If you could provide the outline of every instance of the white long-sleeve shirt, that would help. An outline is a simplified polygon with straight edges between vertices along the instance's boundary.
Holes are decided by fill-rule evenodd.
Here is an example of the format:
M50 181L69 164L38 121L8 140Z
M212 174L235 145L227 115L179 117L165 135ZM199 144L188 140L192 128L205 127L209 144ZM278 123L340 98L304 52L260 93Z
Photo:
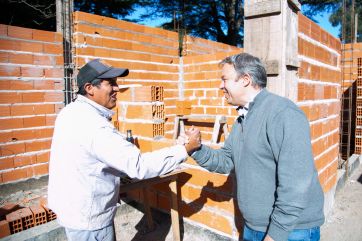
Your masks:
M149 178L164 174L176 168L188 155L184 146L178 145L153 152L142 154L136 146L126 141L109 121L113 112L82 96L78 96L76 101L66 106L59 114L56 120L51 149L49 173L48 198L48 205L57 215L58 222L65 227L81 230L96 230L110 225L113 221L119 194L119 175L126 174L131 177L140 179Z

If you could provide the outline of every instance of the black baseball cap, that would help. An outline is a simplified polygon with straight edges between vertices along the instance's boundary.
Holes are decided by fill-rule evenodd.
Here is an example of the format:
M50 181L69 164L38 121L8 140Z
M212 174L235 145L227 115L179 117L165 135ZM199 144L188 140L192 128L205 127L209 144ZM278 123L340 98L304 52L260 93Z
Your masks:
M128 75L130 70L121 68L116 68L108 64L104 61L99 59L94 59L83 66L79 71L77 77L77 81L78 87L80 87L87 83L91 82L95 79L109 79L117 77L123 77Z

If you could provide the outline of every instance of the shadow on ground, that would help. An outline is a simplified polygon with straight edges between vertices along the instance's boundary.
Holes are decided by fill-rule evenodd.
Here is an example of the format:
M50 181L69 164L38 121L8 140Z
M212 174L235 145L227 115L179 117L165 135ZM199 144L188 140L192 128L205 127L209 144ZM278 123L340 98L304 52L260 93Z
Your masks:
M132 202L122 204L122 208L119 208L115 219L115 225L117 240L118 241L172 241L173 239L171 225L171 219L169 213L164 213L154 209L151 209L153 219L155 228L151 232L148 228L146 218L144 214L142 205L132 201ZM231 239L214 233L201 227L194 226L180 220L180 226L181 240L186 241L198 241L202 240L215 241L229 241Z

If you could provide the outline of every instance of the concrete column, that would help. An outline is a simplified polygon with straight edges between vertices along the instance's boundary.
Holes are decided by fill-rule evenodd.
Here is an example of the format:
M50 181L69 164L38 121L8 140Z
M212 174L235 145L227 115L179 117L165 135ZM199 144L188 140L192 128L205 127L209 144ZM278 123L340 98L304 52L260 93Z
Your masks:
M298 12L301 6L297 0L251 0L245 1L244 10L245 17L244 26L244 51L260 58L263 62L267 70L268 78L268 83L267 87L270 91L295 101L297 100L297 96L298 78L297 73L299 65L298 60Z

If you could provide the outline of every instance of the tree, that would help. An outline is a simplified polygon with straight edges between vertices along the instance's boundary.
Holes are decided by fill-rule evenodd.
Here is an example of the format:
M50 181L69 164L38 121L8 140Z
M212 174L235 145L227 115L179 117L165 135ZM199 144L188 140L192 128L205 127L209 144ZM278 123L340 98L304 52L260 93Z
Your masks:
M344 42L347 43L351 42L351 38L355 28L351 26L352 0L345 0L345 20L343 20L343 1L339 0L328 0L324 1L312 0L300 0L301 3L306 5L307 9L304 13L306 16L315 21L314 16L323 12L327 11L332 13L329 19L330 23L335 27L338 26L342 26L342 22L345 21L345 30ZM357 42L362 42L362 1L355 1L354 9L354 13L358 15L358 27L357 32L359 33L357 36ZM339 36L342 40L342 27Z
M91 13L108 17L119 18L117 19L124 18L129 14L135 11L135 8L136 4L140 1L134 0L74 0L74 9L78 11L81 11Z
M140 22L146 19L153 19L161 17L170 20L161 26L166 29L177 31L195 36L209 39L233 45L237 45L241 46L243 41L243 9L242 0L156 0L74 0L74 9L77 10L130 21ZM0 22L4 24L20 26L54 31L56 27L55 14L55 0L0 0L1 5L0 16ZM148 11L135 19L126 18L138 8L144 8Z
M237 45L241 46L243 41L243 16L244 18L243 4L243 0L181 0L145 0L139 2L139 6L147 8L146 13L140 16L140 19L166 18L171 20L162 25L163 28L174 30L180 29L191 35L221 42L232 45Z
M12 25L24 27L55 31L56 27L55 10L56 8L54 0L0 0L0 23L8 25Z
M1 7L0 10L0 23L4 24L52 31L56 30L56 0L0 0ZM74 0L74 6L75 10L83 11L109 17L118 18L123 18L134 11L134 5L139 1L133 0L92 0L88 1L84 0Z

